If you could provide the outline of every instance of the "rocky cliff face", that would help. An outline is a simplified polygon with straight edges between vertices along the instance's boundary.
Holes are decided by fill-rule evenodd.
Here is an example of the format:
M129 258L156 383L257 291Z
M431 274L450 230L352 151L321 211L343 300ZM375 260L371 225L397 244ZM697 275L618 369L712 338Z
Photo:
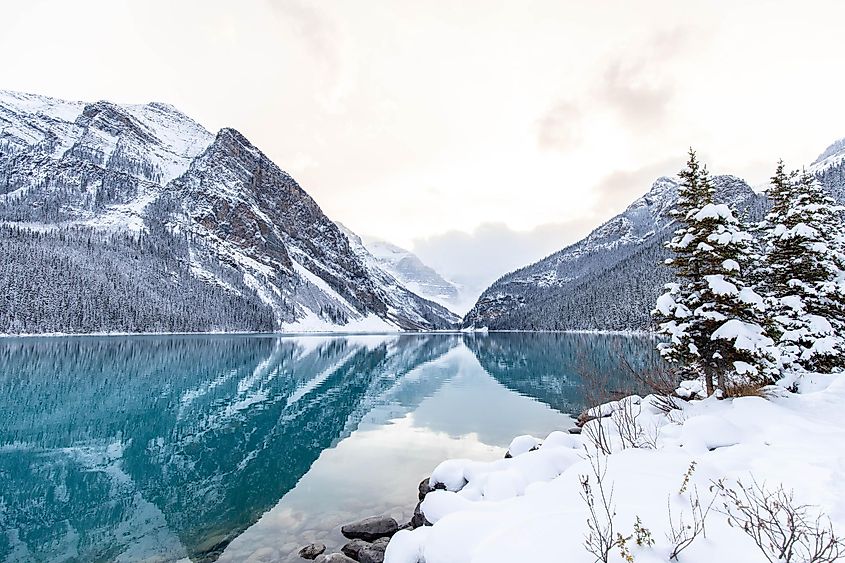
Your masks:
M5 236L15 238L19 257L6 256L12 266L16 260L30 260L37 273L25 283L37 286L46 306L37 316L30 313L38 305L26 300L20 274L0 279L0 288L16 295L14 306L0 317L0 332L87 331L99 305L85 301L85 285L105 291L130 288L126 295L109 297L115 311L99 330L358 330L439 329L452 327L459 319L445 308L421 298L355 253L348 239L298 183L233 128L213 134L171 106L162 104L120 105L104 101L88 104L10 92L0 92L0 218ZM38 279L37 271L63 259L71 262L75 287L54 288L55 279ZM225 310L243 309L255 312L247 319L218 310L212 315L198 314L192 324L190 311L214 307L214 302L225 302ZM131 271L97 258L106 254L114 258L127 254L139 262ZM61 306L61 293L76 292L79 310L69 312ZM43 250L40 257L25 256L40 246ZM146 303L154 303L155 314L148 314ZM190 286L190 295L178 294ZM37 237L50 239L38 244Z

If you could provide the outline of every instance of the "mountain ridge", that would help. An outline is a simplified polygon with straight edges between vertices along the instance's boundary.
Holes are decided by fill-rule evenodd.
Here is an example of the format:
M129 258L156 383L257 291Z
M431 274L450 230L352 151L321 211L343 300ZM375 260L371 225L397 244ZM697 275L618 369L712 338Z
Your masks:
M100 329L125 332L141 329L191 331L218 330L387 330L428 330L450 328L460 319L442 306L421 298L355 254L347 238L299 184L234 128L223 128L214 135L170 104L128 104L69 102L36 95L0 91L0 222L22 255L52 253L35 266L54 273L49 263L70 260L78 293L89 283L105 293L118 287L131 288L155 305L158 317L144 314L144 302L134 303L129 293L121 310L117 299ZM38 307L19 291L24 266L10 253L5 256L16 273L0 279L0 288L16 295L13 310L0 315L0 332L78 332L92 329L81 319L100 316L89 300L73 311L53 310L63 299L46 278L38 291L49 302L42 327L29 311ZM190 309L212 306L220 291L231 297L227 311L208 313L206 323L190 324ZM140 267L129 271L117 263L120 252L131 254L135 244ZM252 323L232 312L239 301L244 309L256 313ZM164 317L172 307L186 310L175 323ZM191 285L194 296L174 295L181 286ZM104 266L116 276L109 281L96 271ZM106 266L97 263L97 252L112 257ZM226 324L227 316L241 320Z
M599 226L584 238L540 260L502 276L481 294L477 302L464 318L462 325L464 329L486 328L492 330L648 330L651 325L650 312L663 284L671 280L671 272L663 264L668 255L662 244L671 236L673 218L669 214L677 199L678 178L662 176L655 181L647 193L633 201L624 211ZM730 175L713 176L717 200L730 204L752 219L761 219L766 207L765 196L757 194L743 179Z
M424 263L416 254L406 249L386 241L375 239L366 239L361 242L373 257L382 269L390 273L404 285L416 293L430 300L438 303L458 313L464 312L467 305L462 286L452 281L447 279L433 268Z

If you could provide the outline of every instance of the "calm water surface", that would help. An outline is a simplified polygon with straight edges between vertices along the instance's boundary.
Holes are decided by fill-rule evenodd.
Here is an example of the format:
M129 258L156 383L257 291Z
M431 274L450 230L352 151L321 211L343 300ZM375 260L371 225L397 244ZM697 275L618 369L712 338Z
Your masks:
M224 336L38 338L0 339L0 561L300 561L295 552L304 544L318 540L337 550L342 543L338 525L366 515L388 513L407 521L415 504L417 483L445 458L499 459L515 434L541 435L573 425L570 415L582 409L581 376L600 373L612 388L628 376L620 355L636 367L657 363L651 339L601 335L511 333L482 335L411 335L334 337Z

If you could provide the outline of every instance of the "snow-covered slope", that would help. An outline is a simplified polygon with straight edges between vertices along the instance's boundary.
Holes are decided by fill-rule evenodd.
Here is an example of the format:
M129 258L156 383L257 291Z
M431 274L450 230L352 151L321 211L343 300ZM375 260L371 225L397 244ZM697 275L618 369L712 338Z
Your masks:
M834 197L840 202L845 203L845 137L833 143L824 151L819 156L808 168L829 190Z
M648 327L649 314L661 286L668 280L669 272L660 266L665 253L662 244L671 231L672 218L669 213L677 201L677 179L662 177L655 181L648 193L635 201L623 212L597 228L584 239L533 264L502 277L483 293L474 307L464 318L464 327L500 329L560 330L567 329L601 329L616 330ZM745 182L735 176L717 176L713 178L718 200L733 205L754 216L760 216L764 202Z
M677 179L664 177L657 179L647 194L633 202L626 210L599 227L582 240L544 259L502 277L483 293L475 305L464 317L463 326L469 328L548 330L594 329L613 330L645 329L651 326L650 312L664 283L673 275L662 263L669 256L663 245L672 232L670 212L677 200ZM713 180L716 190L716 201L730 205L751 220L761 219L768 205L765 194L752 189L741 179L734 176L715 176ZM845 138L829 146L808 168L838 201L845 203Z
M112 274L135 289L125 296L127 308L144 306L131 301L139 295L161 304L157 316L167 315L169 307L185 308L178 323L156 323L149 330L268 330L265 312L270 314L275 330L384 330L449 328L460 319L444 308L415 295L390 276L372 269L310 196L296 182L238 132L227 128L214 135L173 107L165 104L121 105L103 101L93 103L67 102L41 96L0 91L0 219L7 235L17 237L23 255L38 245L19 230L62 240L61 245L48 241L40 246L55 254L44 258L45 264L72 258L79 287L50 291L50 280L31 280L47 300L59 306L61 292L87 293L102 273L96 256L103 245L123 245L116 253L133 252L133 239L143 250L140 267ZM0 316L0 332L51 330L78 332L87 312L71 315L65 310L47 311L43 328L30 318L26 292L17 291L23 279L0 278L0 287L17 295L14 309ZM186 276L201 282L191 288L205 309L221 298L204 294L222 291L231 298L231 308L254 312L255 323L199 323L193 327L189 321L197 300L176 306L171 296L185 287ZM144 330L140 312L104 325L101 330ZM96 310L94 302L79 306Z
M387 272L416 294L438 303L450 309L461 313L465 302L459 285L446 279L434 269L424 263L412 252L388 242L374 239L365 239L363 243L369 253L382 269Z

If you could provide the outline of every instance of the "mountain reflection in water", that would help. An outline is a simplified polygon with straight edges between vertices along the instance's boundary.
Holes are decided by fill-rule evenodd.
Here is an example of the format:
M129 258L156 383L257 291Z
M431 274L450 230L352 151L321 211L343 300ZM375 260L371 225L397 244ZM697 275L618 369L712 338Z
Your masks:
M513 436L524 433L541 435L572 425L569 415L582 409L581 376L587 372L603 374L610 388L628 376L619 355L638 368L657 362L651 339L602 335L509 333L460 335L75 337L0 339L0 561L110 561L233 560L296 561L295 551L301 544L317 540L338 548L341 540L335 528L344 521L383 511L405 518L414 505L416 483L445 457L498 458Z

